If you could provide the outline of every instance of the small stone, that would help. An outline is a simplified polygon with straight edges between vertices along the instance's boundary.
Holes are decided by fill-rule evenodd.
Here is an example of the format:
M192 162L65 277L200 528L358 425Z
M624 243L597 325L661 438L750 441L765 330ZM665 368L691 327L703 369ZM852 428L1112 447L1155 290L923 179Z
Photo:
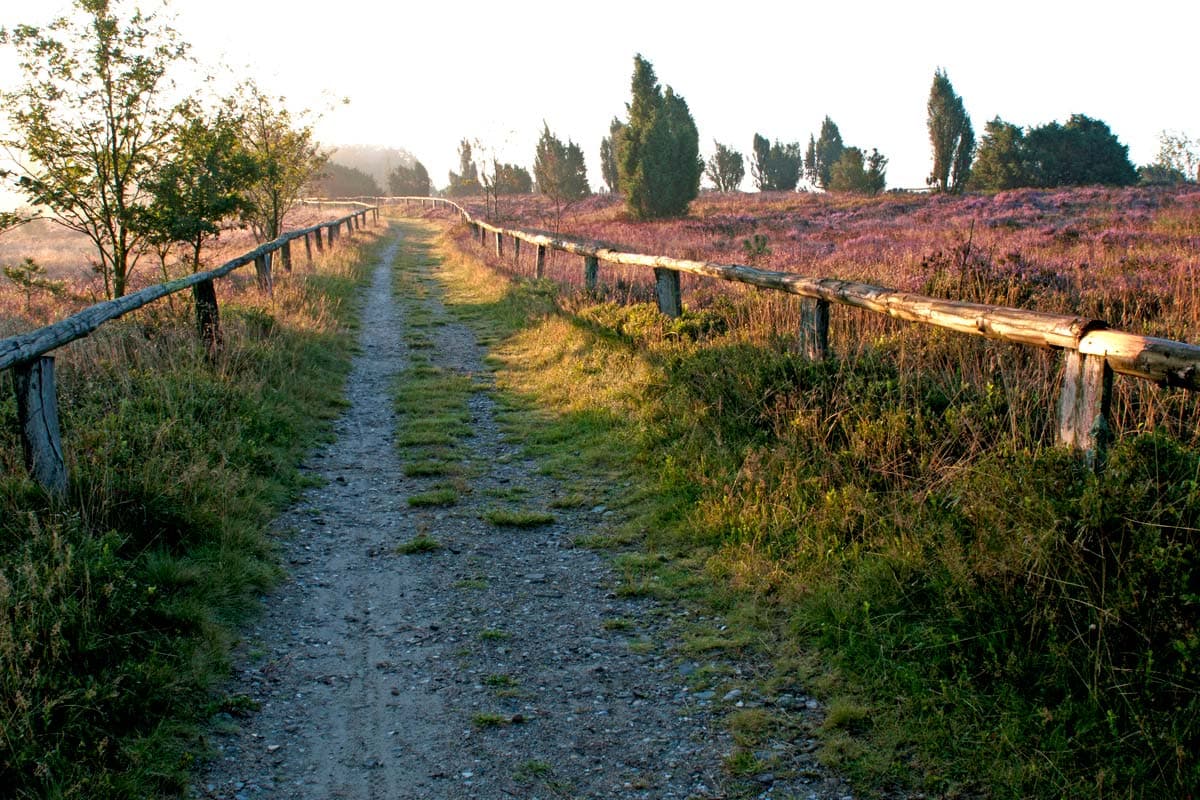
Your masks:
M739 689L733 689L726 693L723 698L723 701L727 702L731 702L736 700L742 696L743 692Z

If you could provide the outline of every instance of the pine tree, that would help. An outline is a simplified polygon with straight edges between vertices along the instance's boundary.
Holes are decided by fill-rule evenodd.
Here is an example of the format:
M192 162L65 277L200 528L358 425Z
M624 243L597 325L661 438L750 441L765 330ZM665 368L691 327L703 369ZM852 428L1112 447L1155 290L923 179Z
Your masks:
M632 97L629 106L629 121L622 132L618 152L619 182L628 209L638 220L684 215L691 201L698 195L703 163L699 156L698 132L685 101L669 87L663 93L650 63L638 54L631 84Z
M963 104L962 98L957 95L945 71L939 68L935 73L927 105L928 117L927 123L933 152L933 171L926 182L940 191L961 192L969 177L971 161L974 155L975 139L970 119Z
M833 165L840 160L845 149L839 128L827 115L822 122L819 138L815 139L811 136L804 159L804 168L805 176L810 183L824 189L828 189L831 178Z
M533 172L538 192L550 198L555 206L556 220L561 220L562 211L573 203L591 194L587 179L585 159L581 149L573 140L565 144L554 135L546 123L536 148Z
M609 136L602 139L600 151L601 169L602 178L610 193L619 191L619 159L618 148L621 141L622 131L625 125L615 116L610 124Z
M743 157L741 153L714 140L715 152L706 164L705 175L712 181L718 192L732 192L738 189L745 174Z
M777 140L772 144L764 137L756 133L753 140L754 159L752 163L752 173L755 184L759 191L791 191L796 188L803 170L803 161L799 143L783 144Z

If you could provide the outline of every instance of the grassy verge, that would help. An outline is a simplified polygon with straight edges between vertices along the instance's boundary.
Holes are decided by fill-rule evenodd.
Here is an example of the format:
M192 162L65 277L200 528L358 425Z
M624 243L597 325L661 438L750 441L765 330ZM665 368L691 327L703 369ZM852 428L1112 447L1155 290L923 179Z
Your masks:
M639 540L653 557L623 558L628 590L699 601L724 613L742 648L759 641L770 671L761 688L769 694L799 686L822 695L829 713L819 732L824 760L849 774L865 792L900 784L945 797L1182 797L1200 782L1200 551L1200 454L1163 429L1133 432L1116 443L1104 474L1092 476L1067 454L1038 446L1047 419L1014 413L993 382L965 380L959 367L978 353L1002 364L1008 353L907 327L862 345L844 359L814 365L789 352L781 336L748 334L739 321L754 318L754 296L667 325L644 306L623 307L557 295L552 285L503 280L445 238L440 271L449 307L491 343L505 418L547 470L578 477L578 495L615 507L631 520L625 533L586 545L620 547ZM748 771L755 726L739 719L746 750L727 765L733 775ZM1024 393L1031 409L1051 406L1032 389ZM938 369L900 369L901 363L936 364Z
M59 353L60 409L71 482L69 500L52 504L32 485L21 464L10 378L4 375L0 401L3 471L0 478L0 787L11 797L118 798L172 795L182 790L202 744L199 727L217 709L236 710L236 698L214 698L213 687L227 672L232 632L279 574L268 524L279 508L305 484L297 467L305 451L327 433L342 404L341 388L353 349L354 295L368 261L356 246L327 253L313 270L278 276L273 300L257 296L248 278L238 277L220 286L225 350L215 367L207 363L186 303L165 304L113 324Z

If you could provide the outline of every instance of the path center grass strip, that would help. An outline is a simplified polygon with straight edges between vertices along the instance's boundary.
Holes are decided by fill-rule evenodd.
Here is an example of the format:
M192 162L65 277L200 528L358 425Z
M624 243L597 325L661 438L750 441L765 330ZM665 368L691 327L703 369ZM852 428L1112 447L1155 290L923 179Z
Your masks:
M365 248L344 246L324 255L311 273L299 269L277 280L273 301L250 291L221 297L225 350L217 366L209 366L188 305L166 306L112 324L59 356L61 414L71 478L70 499L52 506L32 484L21 463L9 377L0 388L0 697L0 795L21 798L127 798L172 795L183 791L194 761L204 750L200 725L217 710L239 711L239 700L212 694L228 668L227 655L238 624L257 608L257 599L279 576L269 524L282 505L305 485L297 466L343 407L342 389L354 347L355 295L379 241Z

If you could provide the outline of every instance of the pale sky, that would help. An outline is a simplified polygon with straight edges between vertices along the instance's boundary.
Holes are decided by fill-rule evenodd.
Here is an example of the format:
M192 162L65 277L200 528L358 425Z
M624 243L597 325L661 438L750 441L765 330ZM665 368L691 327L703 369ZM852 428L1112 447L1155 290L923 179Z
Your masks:
M166 7L205 71L255 77L267 92L288 97L289 106L327 109L316 127L322 144L375 144L406 148L422 161L439 187L456 164L459 139L483 140L501 160L530 167L543 119L561 139L574 139L584 150L593 187L600 186L599 145L614 114L624 117L635 52L652 61L660 81L686 98L700 131L702 155L709 156L717 139L749 156L753 133L805 144L827 114L838 124L846 145L880 149L889 159L888 187L923 187L931 164L925 105L935 68L944 67L972 118L978 138L994 115L1026 127L1082 113L1106 121L1139 165L1155 159L1162 129L1200 138L1196 37L1200 27L1200 1L1142 0L1134 3L1010 0L1006 3L932 0L851 3L775 2L712 4L614 0L592 3L458 0L321 2L268 0L173 0ZM41 21L67 7L66 0L0 0L0 25ZM11 59L0 59L0 83L12 85ZM147 9L162 0L142 0Z

